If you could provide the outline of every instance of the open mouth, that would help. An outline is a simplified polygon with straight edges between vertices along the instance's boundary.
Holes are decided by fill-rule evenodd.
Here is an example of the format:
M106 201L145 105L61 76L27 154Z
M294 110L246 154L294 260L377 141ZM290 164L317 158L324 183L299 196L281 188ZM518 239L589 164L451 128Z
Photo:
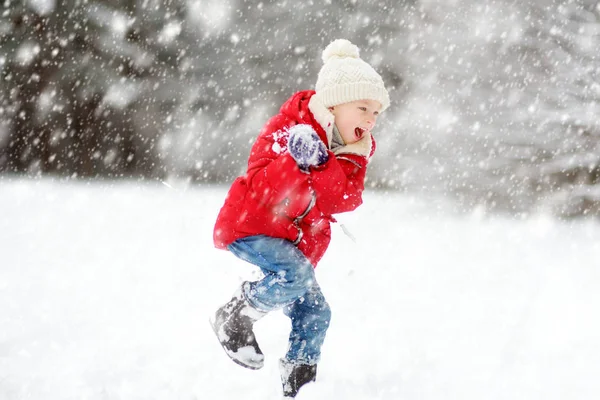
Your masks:
M355 136L357 139L361 139L363 137L365 130L359 127L356 127L354 133L355 131Z

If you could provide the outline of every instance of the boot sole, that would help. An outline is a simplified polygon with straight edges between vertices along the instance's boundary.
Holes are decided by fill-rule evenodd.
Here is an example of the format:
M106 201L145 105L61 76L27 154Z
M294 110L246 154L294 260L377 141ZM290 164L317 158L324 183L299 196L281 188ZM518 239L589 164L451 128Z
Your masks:
M248 364L244 363L230 354L230 352L225 346L223 342L219 339L218 330L213 321L212 318L209 318L209 324L210 324L215 335L219 343L225 352L228 357L235 363L238 365L247 369L253 370L257 370L261 369L264 365L256 365Z

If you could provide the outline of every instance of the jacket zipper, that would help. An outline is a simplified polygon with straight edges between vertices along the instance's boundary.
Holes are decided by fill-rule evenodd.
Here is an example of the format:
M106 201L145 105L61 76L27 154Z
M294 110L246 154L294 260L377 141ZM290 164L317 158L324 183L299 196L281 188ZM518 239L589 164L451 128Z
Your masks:
M301 241L303 237L303 232L300 226L301 221L305 218L315 205L316 203L316 197L315 193L311 189L311 199L307 207L304 212L293 220L294 225L298 231L298 236L296 240L292 243L297 246Z

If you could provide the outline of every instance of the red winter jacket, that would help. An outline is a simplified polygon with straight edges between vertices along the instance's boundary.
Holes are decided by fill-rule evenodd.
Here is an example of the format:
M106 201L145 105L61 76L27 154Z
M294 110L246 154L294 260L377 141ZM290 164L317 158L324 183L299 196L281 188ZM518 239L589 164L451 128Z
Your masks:
M287 150L288 128L297 124L310 124L329 149L333 124L333 116L322 104L313 91L303 91L295 94L283 104L279 113L268 121L261 131L251 150L246 174L236 179L229 190L225 202L218 215L214 231L214 243L217 248L224 249L236 239L260 234L289 240L298 247L315 267L329 245L331 235L330 222L335 222L333 214L355 210L361 203L367 163L375 148L375 141L368 135L370 149L355 152L351 145L336 149L336 154L330 151L328 161L317 167L310 167L310 173L302 172Z

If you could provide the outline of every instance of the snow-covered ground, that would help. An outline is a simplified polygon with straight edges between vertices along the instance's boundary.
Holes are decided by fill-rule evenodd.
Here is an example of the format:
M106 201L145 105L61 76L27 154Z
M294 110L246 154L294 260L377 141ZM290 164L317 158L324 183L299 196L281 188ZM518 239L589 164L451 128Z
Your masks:
M519 220L477 214L457 215L450 206L395 194L367 193L362 208L340 218L357 239L356 245L336 225L332 244L316 273L333 310L333 321L324 347L317 382L304 388L297 399L403 399L407 400L472 399L595 399L600 391L600 224L591 222L561 223L543 215ZM66 400L97 399L279 399L280 386L276 360L285 352L289 322L282 313L271 314L256 324L257 336L267 356L265 369L250 372L232 363L220 348L207 321L210 312L228 299L240 281L258 277L254 268L212 247L212 225L225 194L225 187L191 187L181 184L94 183L17 180L0 177L0 399Z

